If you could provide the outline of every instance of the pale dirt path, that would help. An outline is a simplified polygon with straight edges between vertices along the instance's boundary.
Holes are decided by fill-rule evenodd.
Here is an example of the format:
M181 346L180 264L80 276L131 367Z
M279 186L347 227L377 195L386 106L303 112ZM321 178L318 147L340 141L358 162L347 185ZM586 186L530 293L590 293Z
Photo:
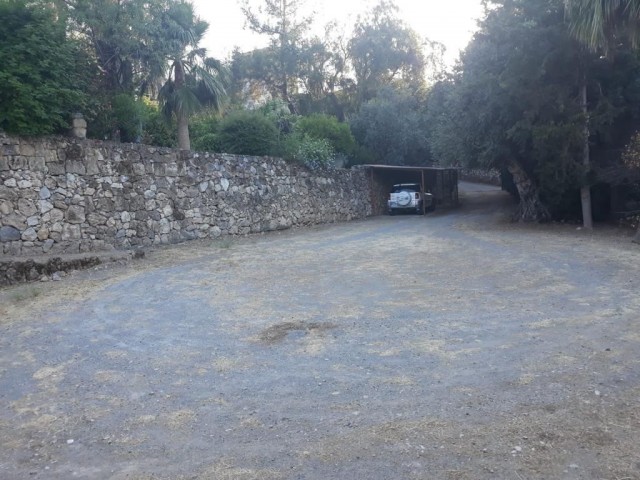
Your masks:
M0 479L130 479L173 478L236 479L605 479L640 478L640 405L639 248L629 243L628 235L605 228L591 235L569 226L536 227L507 224L506 197L491 188L463 185L467 197L463 209L433 215L389 217L238 240L194 243L153 252L146 261L127 267L78 274L62 282L0 290Z

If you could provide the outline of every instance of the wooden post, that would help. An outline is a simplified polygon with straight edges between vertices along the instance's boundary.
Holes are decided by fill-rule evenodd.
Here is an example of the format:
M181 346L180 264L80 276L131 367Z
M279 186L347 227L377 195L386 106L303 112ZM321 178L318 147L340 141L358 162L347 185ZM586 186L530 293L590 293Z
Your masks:
M590 172L590 156L589 137L590 133L588 103L586 78L583 78L583 82L581 89L582 110L585 117L583 129L583 164L585 176ZM583 227L589 230L593 230L593 227L591 193L590 186L588 184L581 186L581 198L583 222ZM585 178L583 181L587 182L589 178Z
M370 168L369 166L371 174L370 179L370 196L371 202L372 216L376 216L378 213L377 203L376 192L374 181L374 170L371 166Z
M423 201L422 206L423 211L422 214L426 216L426 205L425 201L426 195L426 191L424 169L421 169L421 183L422 197Z

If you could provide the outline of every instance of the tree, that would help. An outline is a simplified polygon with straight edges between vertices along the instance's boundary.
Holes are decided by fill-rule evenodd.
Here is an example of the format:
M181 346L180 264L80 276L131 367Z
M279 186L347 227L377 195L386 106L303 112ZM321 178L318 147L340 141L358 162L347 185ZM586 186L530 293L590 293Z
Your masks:
M633 46L637 46L640 39L640 1L636 0L565 0L571 31L574 36L584 43L593 51L602 51L607 55L616 42L623 38L630 40ZM586 76L582 90L583 110L587 117L585 129L585 145L584 162L585 168L589 168L589 137L587 95ZM590 191L588 186L584 186L581 191L584 223L586 228L592 228ZM640 235L640 227L637 234Z
M424 86L425 59L421 43L416 33L402 22L397 16L398 7L391 1L383 0L365 16L360 18L355 27L353 36L349 43L349 55L353 66L357 87L359 104L371 100L382 87L392 85L416 89Z
M541 221L550 219L553 214L547 206L561 204L567 192L578 185L582 126L582 115L577 93L580 77L578 69L580 49L569 37L566 29L562 4L552 0L507 0L493 2L479 31L463 55L459 71L448 83L450 87L439 89L440 98L434 103L430 98L429 116L437 120L429 137L438 137L431 147L440 163L509 170L513 176L520 200L517 218L524 221ZM441 111L433 111L439 104Z
M120 93L143 93L149 78L150 71L157 62L158 53L153 44L152 39L157 29L156 20L160 18L160 12L167 8L166 0L129 0L125 1L103 0L67 0L57 2L58 10L69 16L73 30L80 33L90 42L103 78L103 87L110 97ZM67 10L63 10L63 3Z
M32 135L56 133L68 128L71 115L74 111L82 111L87 99L85 79L93 74L90 63L77 42L67 38L64 23L56 19L55 11L45 5L36 5L18 0L0 2L0 69L0 129L13 133Z
M640 40L640 1L636 0L565 0L566 8L572 34L594 51L604 50L606 52L614 45L616 41L625 38L631 41L635 48Z
M423 99L414 93L406 90L398 91L388 87L379 92L377 97L365 103L351 120L350 125L356 140L374 154L377 162L392 165L424 165L430 163L430 159L427 138L427 128L423 111Z
M190 150L189 123L189 116L207 105L216 110L220 109L226 93L225 69L219 61L206 56L206 49L198 47L208 28L209 24L195 16L192 4L183 1L172 4L162 17L162 28L158 32L157 43L166 54L169 61L168 77L158 93L166 117L176 116L179 149Z
M248 0L244 0L242 9L250 29L255 32L270 37L270 44L269 53L274 62L275 73L270 80L279 97L287 103L291 112L295 114L297 110L292 95L297 89L299 59L298 58L300 43L312 20L311 17L304 17L300 15L305 0L264 0L257 14L251 7Z

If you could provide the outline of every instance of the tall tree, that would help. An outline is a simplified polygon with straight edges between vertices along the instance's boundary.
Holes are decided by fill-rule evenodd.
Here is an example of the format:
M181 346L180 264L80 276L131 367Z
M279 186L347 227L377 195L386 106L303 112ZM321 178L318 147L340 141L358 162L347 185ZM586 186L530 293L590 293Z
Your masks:
M189 117L206 105L218 111L226 94L226 70L218 60L206 56L206 50L199 45L209 26L208 23L195 16L192 3L182 1L172 4L162 16L161 29L157 32L159 36L156 40L160 50L166 53L169 64L168 76L159 92L159 98L166 116L176 115L179 149L190 150Z
M292 95L297 91L299 56L299 50L303 37L312 21L312 17L302 15L302 8L306 0L263 0L262 4L257 11L251 7L249 0L244 0L242 9L250 29L255 32L270 37L270 49L273 54L277 67L273 81L280 98L288 104L291 113L296 113L297 109Z
M613 46L622 39L630 40L633 46L637 47L640 37L640 1L636 0L565 0L566 8L572 34L587 45L592 51L599 51L607 55ZM589 151L589 137L587 91L587 83L585 75L581 93L583 104L583 111L585 115L584 165L587 170L590 166ZM583 209L584 228L592 228L590 187L587 185L582 187L581 194ZM637 234L640 236L640 227Z
M394 84L399 87L408 86L415 89L424 86L425 58L420 39L416 33L398 18L398 6L390 0L383 0L366 15L360 18L355 27L353 36L349 44L349 52L356 79L359 103L363 103L374 98L380 88Z
M113 96L119 93L132 93L140 90L147 76L148 69L155 56L151 40L157 25L155 20L159 18L159 12L167 6L165 0L129 0L125 1L107 0L66 0L67 13L73 24L73 28L87 38L93 47L96 59L104 79L103 87ZM62 1L56 1L58 10L62 12Z
M572 34L587 45L592 51L608 50L618 40L625 38L631 41L634 47L638 46L640 39L640 1L636 0L565 0L566 8Z

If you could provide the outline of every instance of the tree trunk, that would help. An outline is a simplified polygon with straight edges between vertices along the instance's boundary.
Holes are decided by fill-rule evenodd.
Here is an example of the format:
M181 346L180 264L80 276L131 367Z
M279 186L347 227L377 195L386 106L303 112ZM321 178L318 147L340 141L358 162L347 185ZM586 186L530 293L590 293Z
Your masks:
M188 121L188 116L181 111L176 112L177 122L177 127L178 143L179 149L184 150L190 150L190 139Z
M180 150L190 150L190 141L188 121L188 116L184 109L180 104L176 109L178 145ZM178 91L184 87L185 83L185 76L184 67L180 61L175 62L175 87Z
M513 220L524 222L541 222L550 220L551 217L547 209L540 200L539 195L539 190L533 181L520 165L513 161L508 167L509 172L511 173L518 192L520 201L518 210Z
M589 123L589 116L587 98L587 88L586 79L584 79L581 87L582 109L585 119L584 131L583 162L585 177L584 181L587 182L587 175L590 170L590 153L589 138L590 134ZM584 229L593 229L591 194L590 185L586 184L581 187L581 198L583 222Z

